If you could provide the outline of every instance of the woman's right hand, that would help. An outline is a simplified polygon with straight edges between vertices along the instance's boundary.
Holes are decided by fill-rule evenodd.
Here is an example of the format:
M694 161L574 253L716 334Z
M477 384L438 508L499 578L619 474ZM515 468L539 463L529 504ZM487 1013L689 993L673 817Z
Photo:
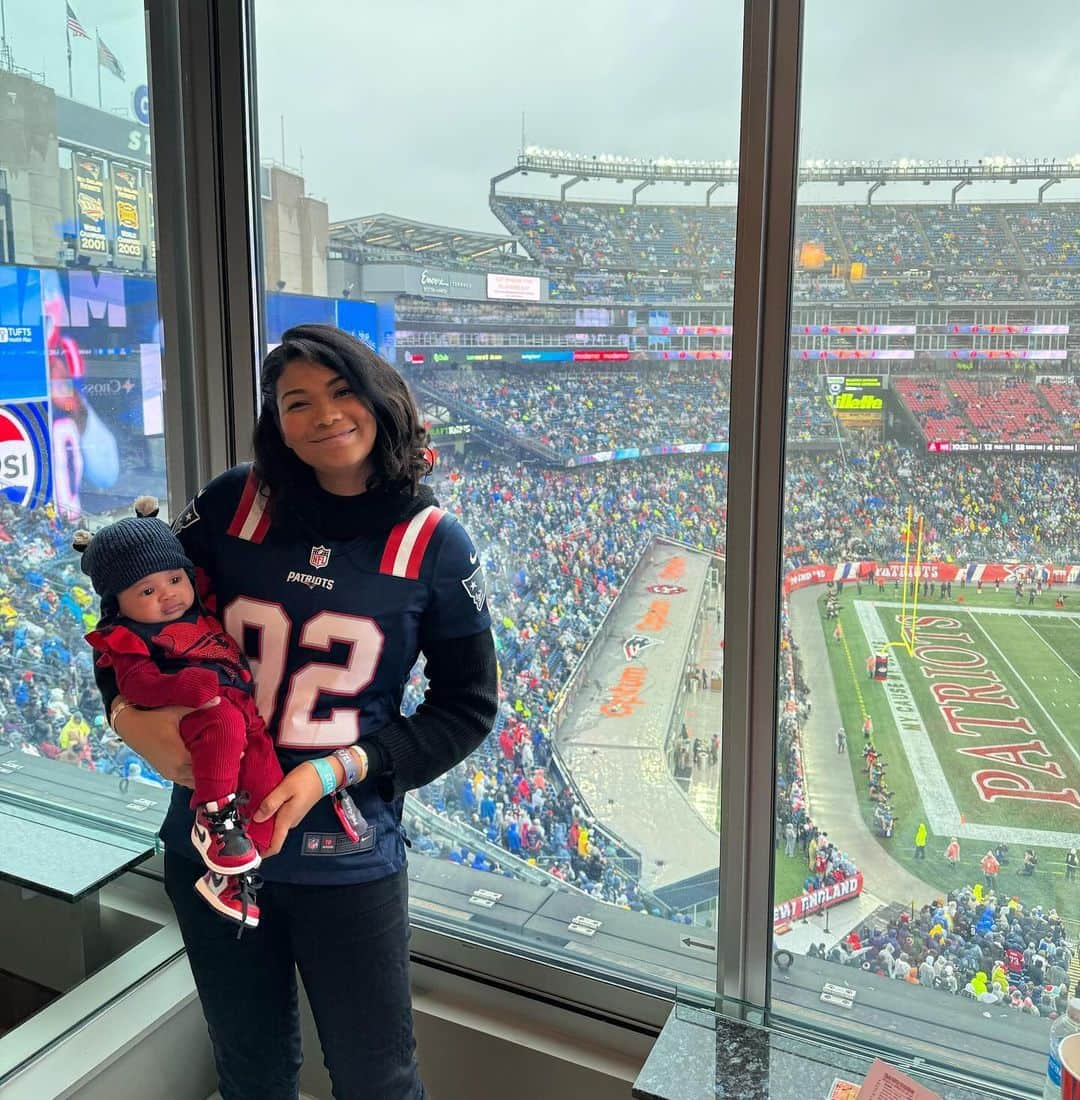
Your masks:
M162 777L190 789L194 788L191 758L179 731L180 721L195 708L174 705L144 710L128 705L117 715L114 730L133 751L147 760ZM216 698L202 708L216 705L220 701Z

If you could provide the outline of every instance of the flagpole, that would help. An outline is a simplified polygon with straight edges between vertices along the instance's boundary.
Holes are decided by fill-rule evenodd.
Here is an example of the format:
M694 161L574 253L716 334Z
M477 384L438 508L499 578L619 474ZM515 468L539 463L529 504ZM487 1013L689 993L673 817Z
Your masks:
M72 55L70 32L70 26L66 26L67 63L68 67L69 83L69 98L73 100Z
M101 42L98 28L95 26L95 33L97 48L97 79L98 91L99 109L103 109L102 94L101 71Z

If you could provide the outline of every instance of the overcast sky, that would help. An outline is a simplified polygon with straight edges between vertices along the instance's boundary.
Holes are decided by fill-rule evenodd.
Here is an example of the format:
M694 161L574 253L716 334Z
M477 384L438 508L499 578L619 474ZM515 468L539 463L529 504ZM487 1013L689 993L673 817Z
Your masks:
M513 164L521 142L522 111L529 144L577 152L704 159L737 159L742 5L728 0L549 0L519 5L505 0L462 0L452 5L419 0L255 0L261 154L282 160L281 117L285 122L284 161L303 168L309 192L328 200L332 219L382 212L487 231L500 229L487 207L488 180ZM972 158L994 154L1061 157L1080 152L1080 2L1045 0L1029 8L1010 0L808 0L803 63L802 157L839 159ZM70 0L91 36L95 27L126 68L126 81L102 74L103 106L129 116L132 91L145 80L142 0ZM67 95L64 0L5 0L8 40L18 64L45 72L48 82ZM97 83L93 43L73 43L74 97L97 103ZM1033 198L1035 185L999 186L976 197ZM938 192L892 187L875 201L929 199ZM533 175L510 183L532 192L552 186ZM803 189L802 200L841 197L837 192ZM613 195L581 185L574 197ZM1063 199L1080 193L1063 185L1049 194ZM680 189L674 193L685 202L694 192ZM657 187L647 197L669 198Z

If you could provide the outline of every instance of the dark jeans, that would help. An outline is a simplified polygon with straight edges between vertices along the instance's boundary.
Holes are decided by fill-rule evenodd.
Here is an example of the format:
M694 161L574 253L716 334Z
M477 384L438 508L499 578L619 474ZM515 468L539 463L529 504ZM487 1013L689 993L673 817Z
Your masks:
M405 871L371 883L337 886L302 886L267 882L258 893L260 924L236 940L236 926L216 914L192 889L205 867L167 852L165 862L165 887L178 919L213 1046L222 1100L297 1100L302 1057L296 974L299 970L313 1013L336 1100L426 1100L415 1061L409 978L408 882Z

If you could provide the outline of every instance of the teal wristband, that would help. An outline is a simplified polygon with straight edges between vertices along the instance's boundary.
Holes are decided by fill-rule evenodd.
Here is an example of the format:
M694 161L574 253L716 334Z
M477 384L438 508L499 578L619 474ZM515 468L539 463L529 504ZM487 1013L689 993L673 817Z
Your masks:
M328 795L334 792L338 785L335 773L328 758L316 758L307 761L315 770L318 774L321 782L323 795Z

